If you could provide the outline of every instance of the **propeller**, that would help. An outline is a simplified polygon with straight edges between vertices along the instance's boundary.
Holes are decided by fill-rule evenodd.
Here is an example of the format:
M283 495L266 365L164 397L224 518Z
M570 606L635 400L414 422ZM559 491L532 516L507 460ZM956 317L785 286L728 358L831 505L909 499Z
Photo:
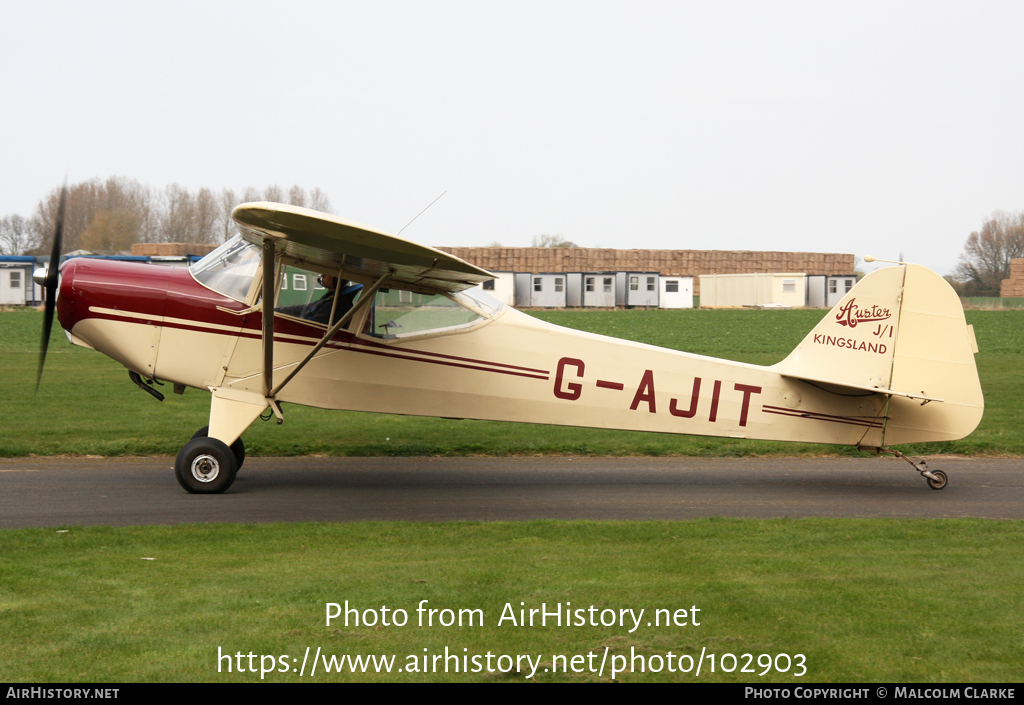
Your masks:
M45 293L45 306L36 389L38 391L50 337L56 302L59 279L59 267L67 194L67 187L66 182L61 193L57 215L51 255L45 278L42 283Z

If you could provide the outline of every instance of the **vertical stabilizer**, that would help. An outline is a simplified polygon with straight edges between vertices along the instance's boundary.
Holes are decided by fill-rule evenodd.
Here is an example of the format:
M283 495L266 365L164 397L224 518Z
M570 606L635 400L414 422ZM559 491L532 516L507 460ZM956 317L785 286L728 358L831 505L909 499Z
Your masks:
M832 382L858 388L890 389L894 353L899 329L901 298L903 292L905 267L890 267L877 270L864 278L828 313L787 358L773 368L784 375L812 380Z
M786 359L771 368L784 376L799 379L838 395L849 396L857 391L875 391L890 397L884 413L884 434L877 444L884 445L960 439L972 433L982 418L984 402L974 358L977 348L972 327L967 325L958 295L938 274L915 264L877 270L863 279L829 313Z

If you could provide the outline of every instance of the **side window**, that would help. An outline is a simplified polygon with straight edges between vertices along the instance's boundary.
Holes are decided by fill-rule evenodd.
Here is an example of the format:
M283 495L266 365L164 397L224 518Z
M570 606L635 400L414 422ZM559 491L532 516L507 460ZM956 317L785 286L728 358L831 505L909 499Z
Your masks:
M829 293L833 294L837 293L837 281L833 279L829 281Z
M595 277L586 277L586 292L595 292Z
M21 278L22 272L18 270L12 270L10 273L10 289L20 289L22 286L22 280Z
M784 279L782 285L782 293L795 293L796 289L796 279Z
M603 293L612 293L612 286L613 278L609 277L605 277L603 280Z
M482 287L483 290L491 291L495 291L495 281L494 279L483 282Z
M401 291L378 291L364 333L383 338L398 338L420 333L454 328L472 323L482 318L479 314L447 296L418 294L412 295L412 302L405 302Z
M665 289L666 293L678 293L679 289L679 284L678 280L667 280Z
M848 292L853 288L854 282L852 279L849 279L845 280L845 288L846 292Z
M533 281L534 281L534 292L542 292L542 285L543 279L540 277L535 277Z
M554 280L554 292L562 292L564 289L564 279L560 277L556 277Z
M654 291L656 286L654 277L647 277L647 291Z
M337 292L337 304L335 304L336 288L333 278L324 280L330 283L329 288L319 284L319 273L288 265L284 265L281 274L281 283L275 313L303 319L327 325L333 309L335 321L342 317L352 306L362 287L343 280ZM290 288L286 286L290 281Z
M630 276L630 282L629 286L631 291L639 291L639 277L635 276Z

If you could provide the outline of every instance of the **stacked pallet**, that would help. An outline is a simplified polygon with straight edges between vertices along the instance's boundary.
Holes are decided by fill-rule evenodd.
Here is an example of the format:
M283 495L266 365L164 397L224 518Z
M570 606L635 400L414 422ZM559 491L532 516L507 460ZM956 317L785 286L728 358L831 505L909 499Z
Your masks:
M1010 263L1010 278L1001 281L1001 297L1024 297L1024 259L1012 259Z
M169 257L194 256L205 256L219 245L207 244L169 243L137 243L132 245L131 250L132 256Z

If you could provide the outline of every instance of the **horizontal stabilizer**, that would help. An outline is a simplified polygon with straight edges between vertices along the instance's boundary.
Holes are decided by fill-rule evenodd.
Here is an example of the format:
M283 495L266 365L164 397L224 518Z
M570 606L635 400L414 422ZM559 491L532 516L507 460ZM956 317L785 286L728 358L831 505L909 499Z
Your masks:
M782 373L783 377L800 380L816 386L825 385L831 389L827 389L843 395L843 390L874 393L930 402L943 402L943 399L932 397L917 393L908 393L887 389L854 384L827 379L806 377Z

